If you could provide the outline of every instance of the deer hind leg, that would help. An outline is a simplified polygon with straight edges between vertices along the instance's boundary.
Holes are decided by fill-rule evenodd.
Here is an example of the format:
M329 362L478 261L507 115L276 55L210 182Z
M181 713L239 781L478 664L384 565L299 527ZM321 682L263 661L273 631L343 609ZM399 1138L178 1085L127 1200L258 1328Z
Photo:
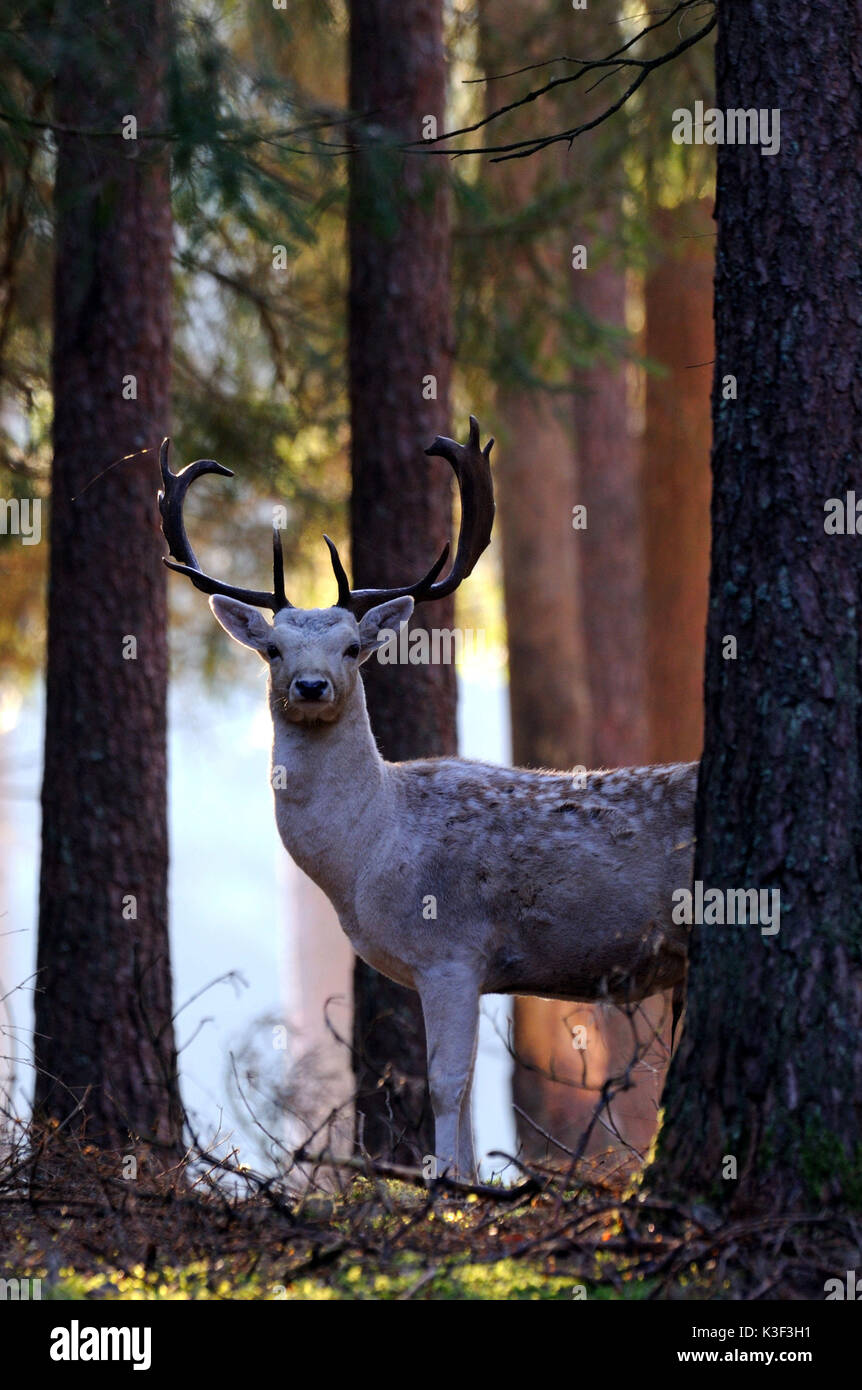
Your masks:
M477 1010L473 1046L468 1083L463 1094L459 1118L458 1149L458 1168L463 1177L475 1178L477 1170L475 1154L472 1115L472 1096L479 1031Z
M435 1120L435 1150L440 1171L471 1181L475 1175L475 1164L470 1107L470 1094L478 1035L479 995L476 979L468 969L449 966L427 974L417 982L424 1015L427 1044L429 1087Z

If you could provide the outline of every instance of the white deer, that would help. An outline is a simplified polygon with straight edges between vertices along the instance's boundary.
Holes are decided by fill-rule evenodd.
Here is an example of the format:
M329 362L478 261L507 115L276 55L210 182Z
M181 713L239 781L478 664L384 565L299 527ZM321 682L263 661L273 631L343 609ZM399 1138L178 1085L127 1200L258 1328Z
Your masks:
M203 574L187 538L181 512L188 485L204 472L230 473L212 460L198 460L175 476L168 467L168 440L160 451L164 491L159 494L163 531L175 561L164 561L210 595L214 615L233 639L256 652L269 668L268 695L274 730L271 768L277 828L287 852L328 896L355 951L371 966L419 993L426 1027L428 1072L438 1163L463 1179L475 1175L470 1100L482 993L534 995L566 1000L630 1003L683 983L686 966L686 928L672 919L673 892L691 883L696 763L589 772L522 771L449 756L389 764L380 755L370 726L359 667L408 622L415 604L440 598L458 586L489 542L494 509L488 446L480 449L478 425L472 416L468 444L438 437L426 452L449 460L461 489L462 517L456 556L447 578L438 581L449 547L423 579L404 589L351 591L334 544L326 537L338 583L338 600L328 609L299 610L285 597L279 532L274 530L274 592L240 590Z

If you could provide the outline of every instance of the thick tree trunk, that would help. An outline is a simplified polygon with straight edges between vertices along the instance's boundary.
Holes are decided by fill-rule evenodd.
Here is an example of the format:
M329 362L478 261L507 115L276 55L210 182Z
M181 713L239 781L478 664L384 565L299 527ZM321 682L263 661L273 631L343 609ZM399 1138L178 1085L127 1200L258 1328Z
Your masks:
M649 762L691 761L701 757L703 722L703 673L709 558L709 451L711 435L709 390L714 349L712 298L714 251L710 200L676 209L655 209L651 222L664 247L646 280L646 356L666 368L666 376L647 375L643 491L646 552L647 666L647 704L649 719Z
M446 82L441 0L352 0L350 40L350 102L357 140L374 145L353 157L350 169L350 391L353 480L351 521L354 585L395 585L421 576L451 531L451 486L446 464L425 458L423 451L437 433L448 433L448 398L452 348L449 296L449 204L443 170L436 160L398 154L396 142L421 138L423 118L433 115L442 131ZM425 1074L425 1039L419 998L357 960L354 987L358 1136L371 1155L412 1161L434 1148ZM371 722L384 757L394 760L456 752L456 680L453 666L380 666L373 660L364 669ZM452 627L452 600L419 611L412 626Z
M82 1118L89 1138L108 1147L127 1146L130 1134L172 1148L179 1126L167 920L166 735L166 610L152 458L130 461L93 482L102 469L122 455L157 446L170 414L171 220L168 163L163 151L149 142L122 139L121 121L134 114L140 130L163 125L167 10L166 0L145 0L130 9L90 0L63 8L61 32L69 38L57 80L56 115L61 126L117 130L116 138L57 135L53 475L41 881L36 1009L37 1113L62 1119L86 1095Z
M749 7L719 0L716 107L782 109L781 153L769 157L756 146L719 146L711 579L706 664L705 744L697 801L695 878L708 887L780 890L780 932L763 936L758 925L692 927L688 1019L667 1087L665 1124L653 1181L742 1209L810 1209L824 1202L857 1209L862 1199L859 1098L862 1093L862 905L859 848L862 838L862 676L859 633L862 562L858 535L826 534L824 502L860 488L858 443L862 430L859 229L862 218L862 90L858 69L862 25L857 4L816 2L789 11L775 0ZM729 399L730 374L737 380L738 399Z

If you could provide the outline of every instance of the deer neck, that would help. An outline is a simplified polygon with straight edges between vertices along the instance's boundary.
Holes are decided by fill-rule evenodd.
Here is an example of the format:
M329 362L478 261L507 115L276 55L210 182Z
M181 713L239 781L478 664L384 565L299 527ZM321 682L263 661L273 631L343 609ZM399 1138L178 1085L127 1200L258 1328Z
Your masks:
M331 724L306 725L290 723L270 695L274 734L271 768L277 825L283 844L293 859L329 896L339 913L350 910L357 870L384 827L388 805L387 767L378 751L369 722L362 680L358 678L339 719Z

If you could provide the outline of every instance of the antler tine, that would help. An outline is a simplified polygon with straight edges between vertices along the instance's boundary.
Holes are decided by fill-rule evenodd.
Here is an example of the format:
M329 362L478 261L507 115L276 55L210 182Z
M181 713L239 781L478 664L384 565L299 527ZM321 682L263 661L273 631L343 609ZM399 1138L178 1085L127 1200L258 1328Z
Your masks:
M411 596L417 604L441 599L454 591L470 573L490 541L495 511L492 480L489 460L494 438L481 449L479 423L471 414L469 438L466 445L439 435L425 451L426 455L442 457L450 463L456 476L461 498L461 520L455 558L446 579L436 582L451 551L448 542L435 563L421 579L409 586L387 589L350 590L346 575L335 545L326 537L339 587L336 607L348 608L358 617L371 607L392 598Z
M260 608L268 608L275 613L282 609L292 607L285 595L281 538L277 527L273 526L273 570L274 584L272 592L250 590L227 584L208 575L202 571L188 538L183 517L183 504L190 485L200 476L210 472L229 477L234 476L231 470L210 459L197 460L174 475L169 466L170 438L165 438L160 448L159 458L163 487L157 495L163 533L173 560L163 557L163 561L168 568L186 575L200 591L234 598Z
M493 484L490 467L490 455L495 441L492 436L484 447L480 448L480 431L477 419L470 415L468 443L464 445L445 437L438 436L426 451L426 455L445 458L453 468L458 482L462 507L458 543L452 568L444 580L433 586L426 598L439 599L454 591L472 571L480 556L490 543L495 511Z
M281 536L279 527L274 523L273 528L273 596L277 604L273 611L276 612L292 606L287 599L284 586L284 562Z
M336 546L329 536L324 534L324 539L329 551L332 565L338 586L338 597L333 607L350 608L351 604L351 592L348 577L342 563Z
M333 606L348 609L359 617L371 607L389 598L413 596L416 602L422 601L421 591L429 586L440 572L445 564L450 548L447 542L440 555L426 574L412 585L390 589L373 589L351 590L347 576L335 545L328 537L324 537L329 547L334 572L338 582L338 598Z

